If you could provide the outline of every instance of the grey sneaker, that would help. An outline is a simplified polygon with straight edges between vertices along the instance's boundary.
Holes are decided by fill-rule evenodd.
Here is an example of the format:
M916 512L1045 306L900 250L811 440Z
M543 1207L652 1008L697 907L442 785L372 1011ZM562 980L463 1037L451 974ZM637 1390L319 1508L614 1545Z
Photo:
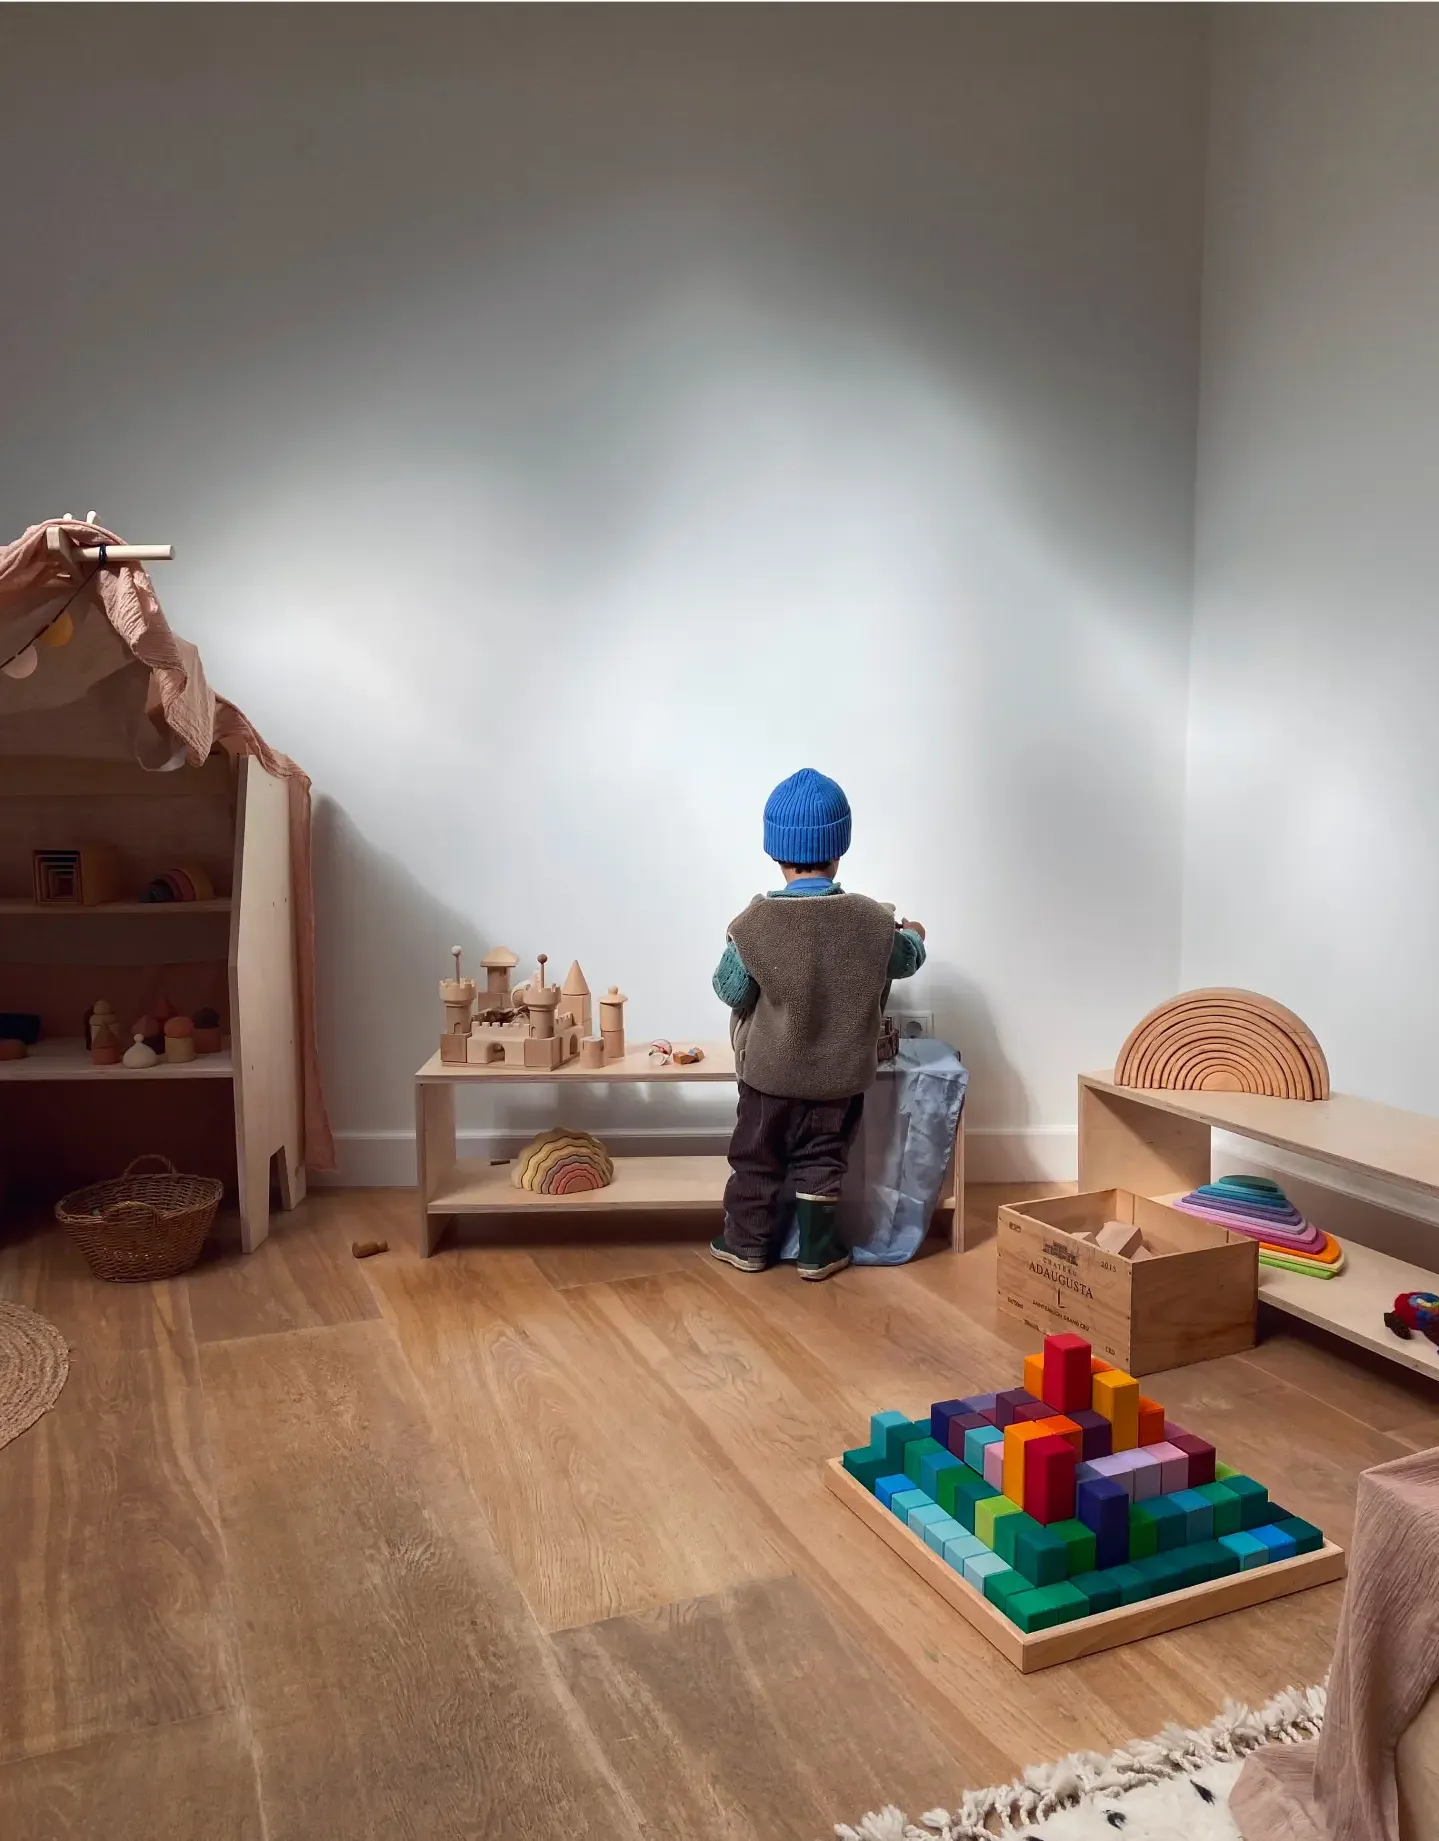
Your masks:
M714 1257L745 1273L759 1273L766 1270L769 1262L762 1256L742 1254L730 1247L722 1232L710 1241L710 1251Z

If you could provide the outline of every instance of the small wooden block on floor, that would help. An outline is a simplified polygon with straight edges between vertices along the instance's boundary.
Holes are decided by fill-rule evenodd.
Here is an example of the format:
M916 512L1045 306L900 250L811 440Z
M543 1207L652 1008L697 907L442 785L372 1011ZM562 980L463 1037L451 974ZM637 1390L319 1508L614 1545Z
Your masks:
M1027 1635L985 1598L844 1469L842 1461L831 1458L824 1465L825 1485L880 1537L1022 1673L1030 1673L1342 1578L1345 1570L1343 1550L1328 1541L1316 1550Z

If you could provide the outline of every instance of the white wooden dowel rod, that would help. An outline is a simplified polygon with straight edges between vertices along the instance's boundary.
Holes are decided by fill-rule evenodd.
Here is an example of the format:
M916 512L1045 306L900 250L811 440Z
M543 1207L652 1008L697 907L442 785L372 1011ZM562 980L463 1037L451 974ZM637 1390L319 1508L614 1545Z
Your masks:
M77 553L86 562L99 562L103 556L105 562L128 562L173 560L173 544L139 544L131 545L113 544L105 546L88 546L78 548Z

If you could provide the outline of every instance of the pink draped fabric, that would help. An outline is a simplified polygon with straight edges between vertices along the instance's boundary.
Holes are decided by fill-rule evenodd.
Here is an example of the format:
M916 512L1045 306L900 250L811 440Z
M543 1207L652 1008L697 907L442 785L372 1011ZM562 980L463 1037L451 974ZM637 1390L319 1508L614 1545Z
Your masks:
M123 563L99 568L92 587L113 630L134 659L150 671L150 720L174 737L192 764L201 764L217 746L233 756L249 755L287 784L299 997L305 1161L308 1167L321 1172L335 1169L334 1145L323 1093L316 1026L314 913L311 868L311 789L309 779L294 761L270 747L240 710L210 690L197 648L170 629L147 572L139 564ZM5 619L63 600L67 576L47 546L46 532L52 525L63 528L77 547L125 542L114 531L80 520L63 517L32 526L17 540L0 549L0 659L13 650L2 637Z

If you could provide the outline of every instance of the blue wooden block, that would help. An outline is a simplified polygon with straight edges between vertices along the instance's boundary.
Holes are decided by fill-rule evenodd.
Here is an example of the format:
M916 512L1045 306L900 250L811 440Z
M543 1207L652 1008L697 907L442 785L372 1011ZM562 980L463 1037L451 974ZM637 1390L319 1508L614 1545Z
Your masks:
M1248 1570L1256 1566L1265 1564L1271 1557L1269 1547L1251 1533L1241 1531L1219 1537L1219 1543L1229 1549L1239 1560L1241 1570Z
M921 1535L931 1522L953 1519L928 1497L924 1496L921 1501L908 1510L906 1520L908 1527Z
M1094 1533L1096 1546L1094 1569L1101 1571L1125 1564L1129 1557L1130 1498L1126 1489L1116 1481L1102 1476L1092 1476L1078 1483L1076 1491L1076 1518Z
M923 1492L912 1485L906 1490L897 1492L891 1497L889 1508L899 1519L907 1524L910 1511L915 1508L926 1506L935 1506Z
M898 1493L911 1490L915 1487L911 1479L899 1471L891 1474L879 1477L874 1484L874 1493L884 1507L891 1507L893 1496Z
M926 1522L921 1531L927 1545L934 1549L942 1558L946 1542L965 1535L964 1527L951 1516L945 1515L940 1519Z
M939 1473L944 1469L963 1469L962 1460L947 1449L937 1452L931 1452L921 1459L919 1470L919 1486L933 1497L937 1497Z
M962 1573L966 1561L980 1554L990 1551L979 1537L971 1533L962 1531L945 1543L941 1553L946 1563Z
M966 1466L982 1477L985 1446L1003 1440L1003 1433L997 1427L985 1426L966 1432L964 1443L964 1459Z
M1268 1548L1271 1562L1295 1557L1297 1550L1294 1540L1274 1525L1263 1525L1249 1531Z
M963 1403L966 1410L981 1414L987 1414L993 1412L997 1398L997 1394L992 1392L985 1394L967 1397Z
M1211 1500L1194 1489L1187 1489L1171 1493L1167 1500L1183 1511L1186 1518L1185 1545L1193 1545L1213 1540L1213 1506Z
M985 1577L1000 1570L1009 1571L1007 1564L989 1549L967 1559L964 1564L964 1576L967 1582L983 1594Z
M930 1414L931 1436L957 1456L962 1456L964 1430L976 1423L977 1416L967 1400L954 1399L932 1404Z

